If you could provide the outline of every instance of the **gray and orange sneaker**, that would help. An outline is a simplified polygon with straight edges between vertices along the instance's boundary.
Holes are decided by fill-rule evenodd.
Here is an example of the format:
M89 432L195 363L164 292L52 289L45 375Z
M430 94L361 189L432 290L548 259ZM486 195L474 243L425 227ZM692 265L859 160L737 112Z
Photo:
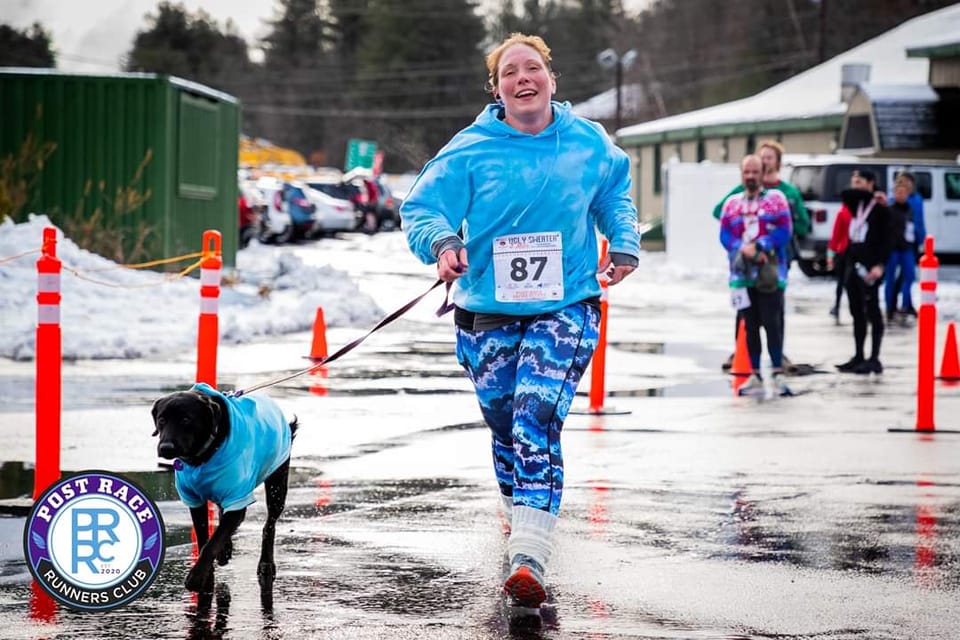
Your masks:
M546 599L546 593L544 585L544 570L541 564L532 558L524 554L517 554L512 558L510 575L505 582L503 588L504 592L511 597L516 606L534 609L539 608Z

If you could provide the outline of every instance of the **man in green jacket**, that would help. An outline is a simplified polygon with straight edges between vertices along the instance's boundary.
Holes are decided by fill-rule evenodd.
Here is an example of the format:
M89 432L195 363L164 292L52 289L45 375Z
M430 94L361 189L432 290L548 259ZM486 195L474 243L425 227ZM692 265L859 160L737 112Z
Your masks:
M787 269L797 256L796 240L808 234L811 229L810 217L799 190L792 184L781 179L780 172L782 157L785 149L781 143L775 140L763 140L757 150L763 165L763 187L768 189L775 188L783 193L789 203L793 225L793 235L787 247ZM724 202L732 195L742 192L745 188L740 183L720 200L713 210L713 218L720 219ZM783 359L784 370L788 373L793 372L796 368L785 355ZM728 370L732 364L733 356L732 354L723 365L723 369ZM784 319L781 316L781 326L785 328ZM735 336L739 326L738 320L735 327Z

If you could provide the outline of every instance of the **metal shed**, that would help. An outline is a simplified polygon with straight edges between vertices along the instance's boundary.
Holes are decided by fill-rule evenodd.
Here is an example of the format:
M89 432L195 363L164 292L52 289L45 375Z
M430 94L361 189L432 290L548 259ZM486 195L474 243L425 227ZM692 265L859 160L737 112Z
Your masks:
M28 205L28 211L48 214L55 223L64 212L80 212L89 220L99 210L97 221L121 227L126 234L150 231L144 246L150 258L162 258L200 250L202 230L212 228L221 231L224 265L234 266L237 248L237 166L240 120L239 101L234 97L199 84L164 75L137 73L101 75L74 74L45 69L0 68L0 158L18 152L29 137L37 144L49 144L52 152L45 162Z

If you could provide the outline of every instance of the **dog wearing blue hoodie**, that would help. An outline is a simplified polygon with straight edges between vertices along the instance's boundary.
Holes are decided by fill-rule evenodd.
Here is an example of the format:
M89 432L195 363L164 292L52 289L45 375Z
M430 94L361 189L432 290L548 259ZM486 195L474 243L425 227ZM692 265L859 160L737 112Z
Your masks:
M261 550L257 573L261 588L272 588L276 573L274 550L276 523L284 509L287 495L291 444L297 428L297 421L287 422L278 404L265 395L227 397L206 384L200 383L188 390L171 393L156 400L152 408L158 457L175 461L175 484L181 500L189 509L200 552L196 562L186 576L185 587L192 592L207 593L213 590L214 562L226 565L233 553L232 537L244 519L247 507L254 502L254 491L261 483L266 487L267 519L263 528ZM208 535L208 501L218 505L221 520L212 535Z

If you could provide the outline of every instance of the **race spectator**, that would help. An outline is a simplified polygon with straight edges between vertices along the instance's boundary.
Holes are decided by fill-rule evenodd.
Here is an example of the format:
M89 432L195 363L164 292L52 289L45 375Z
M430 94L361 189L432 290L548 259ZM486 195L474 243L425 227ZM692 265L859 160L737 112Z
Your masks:
M787 248L787 258L786 267L788 271L793 260L797 258L797 240L810 233L811 225L809 214L799 190L789 182L782 180L780 175L782 159L785 148L781 143L775 140L763 140L758 147L758 154L763 164L762 186L767 189L777 189L784 195L789 205L793 229L792 235ZM713 213L714 218L720 220L723 205L729 197L745 190L742 183L733 188L715 207ZM792 372L795 368L792 362L784 355L784 367L787 372ZM728 370L732 364L733 354L723 364L723 370ZM735 319L735 342L740 322L739 313ZM785 306L780 321L785 336Z
M760 327L764 329L772 370L775 391L781 395L792 395L783 380L782 345L783 336L781 322L784 290L787 282L787 249L792 233L792 222L788 202L780 190L763 188L761 183L762 163L758 155L748 155L741 162L743 191L729 196L723 204L720 225L720 242L728 252L732 301L745 323L746 339L752 370L750 378L739 390L740 395L756 395L764 393L764 385L761 373L761 346Z
M902 174L896 178L892 201L889 207L891 214L891 223L894 240L894 245L887 262L884 276L885 288L886 315L888 321L893 321L897 313L916 317L917 313L912 304L911 291L915 276L916 247L915 226L912 208L908 201L909 194L913 189L913 182ZM897 304L898 293L902 298L902 307L898 309Z
M835 218L830 240L827 249L827 269L833 271L836 277L835 303L830 312L839 325L839 306L846 281L846 270L847 266L846 251L849 244L849 227L852 215L845 203L842 203ZM850 189L867 189L867 184L858 170L853 170L851 177Z
M875 190L876 181L873 172L861 169L857 176L863 180L863 188L850 188L841 193L842 199L851 215L848 232L849 240L845 284L853 325L855 353L850 360L836 367L842 372L851 372L859 374L882 373L883 368L879 358L884 330L884 323L879 304L879 287L883 280L884 270L894 243L890 211L883 203L886 195ZM865 359L864 347L868 320L871 328L872 345L869 359Z

